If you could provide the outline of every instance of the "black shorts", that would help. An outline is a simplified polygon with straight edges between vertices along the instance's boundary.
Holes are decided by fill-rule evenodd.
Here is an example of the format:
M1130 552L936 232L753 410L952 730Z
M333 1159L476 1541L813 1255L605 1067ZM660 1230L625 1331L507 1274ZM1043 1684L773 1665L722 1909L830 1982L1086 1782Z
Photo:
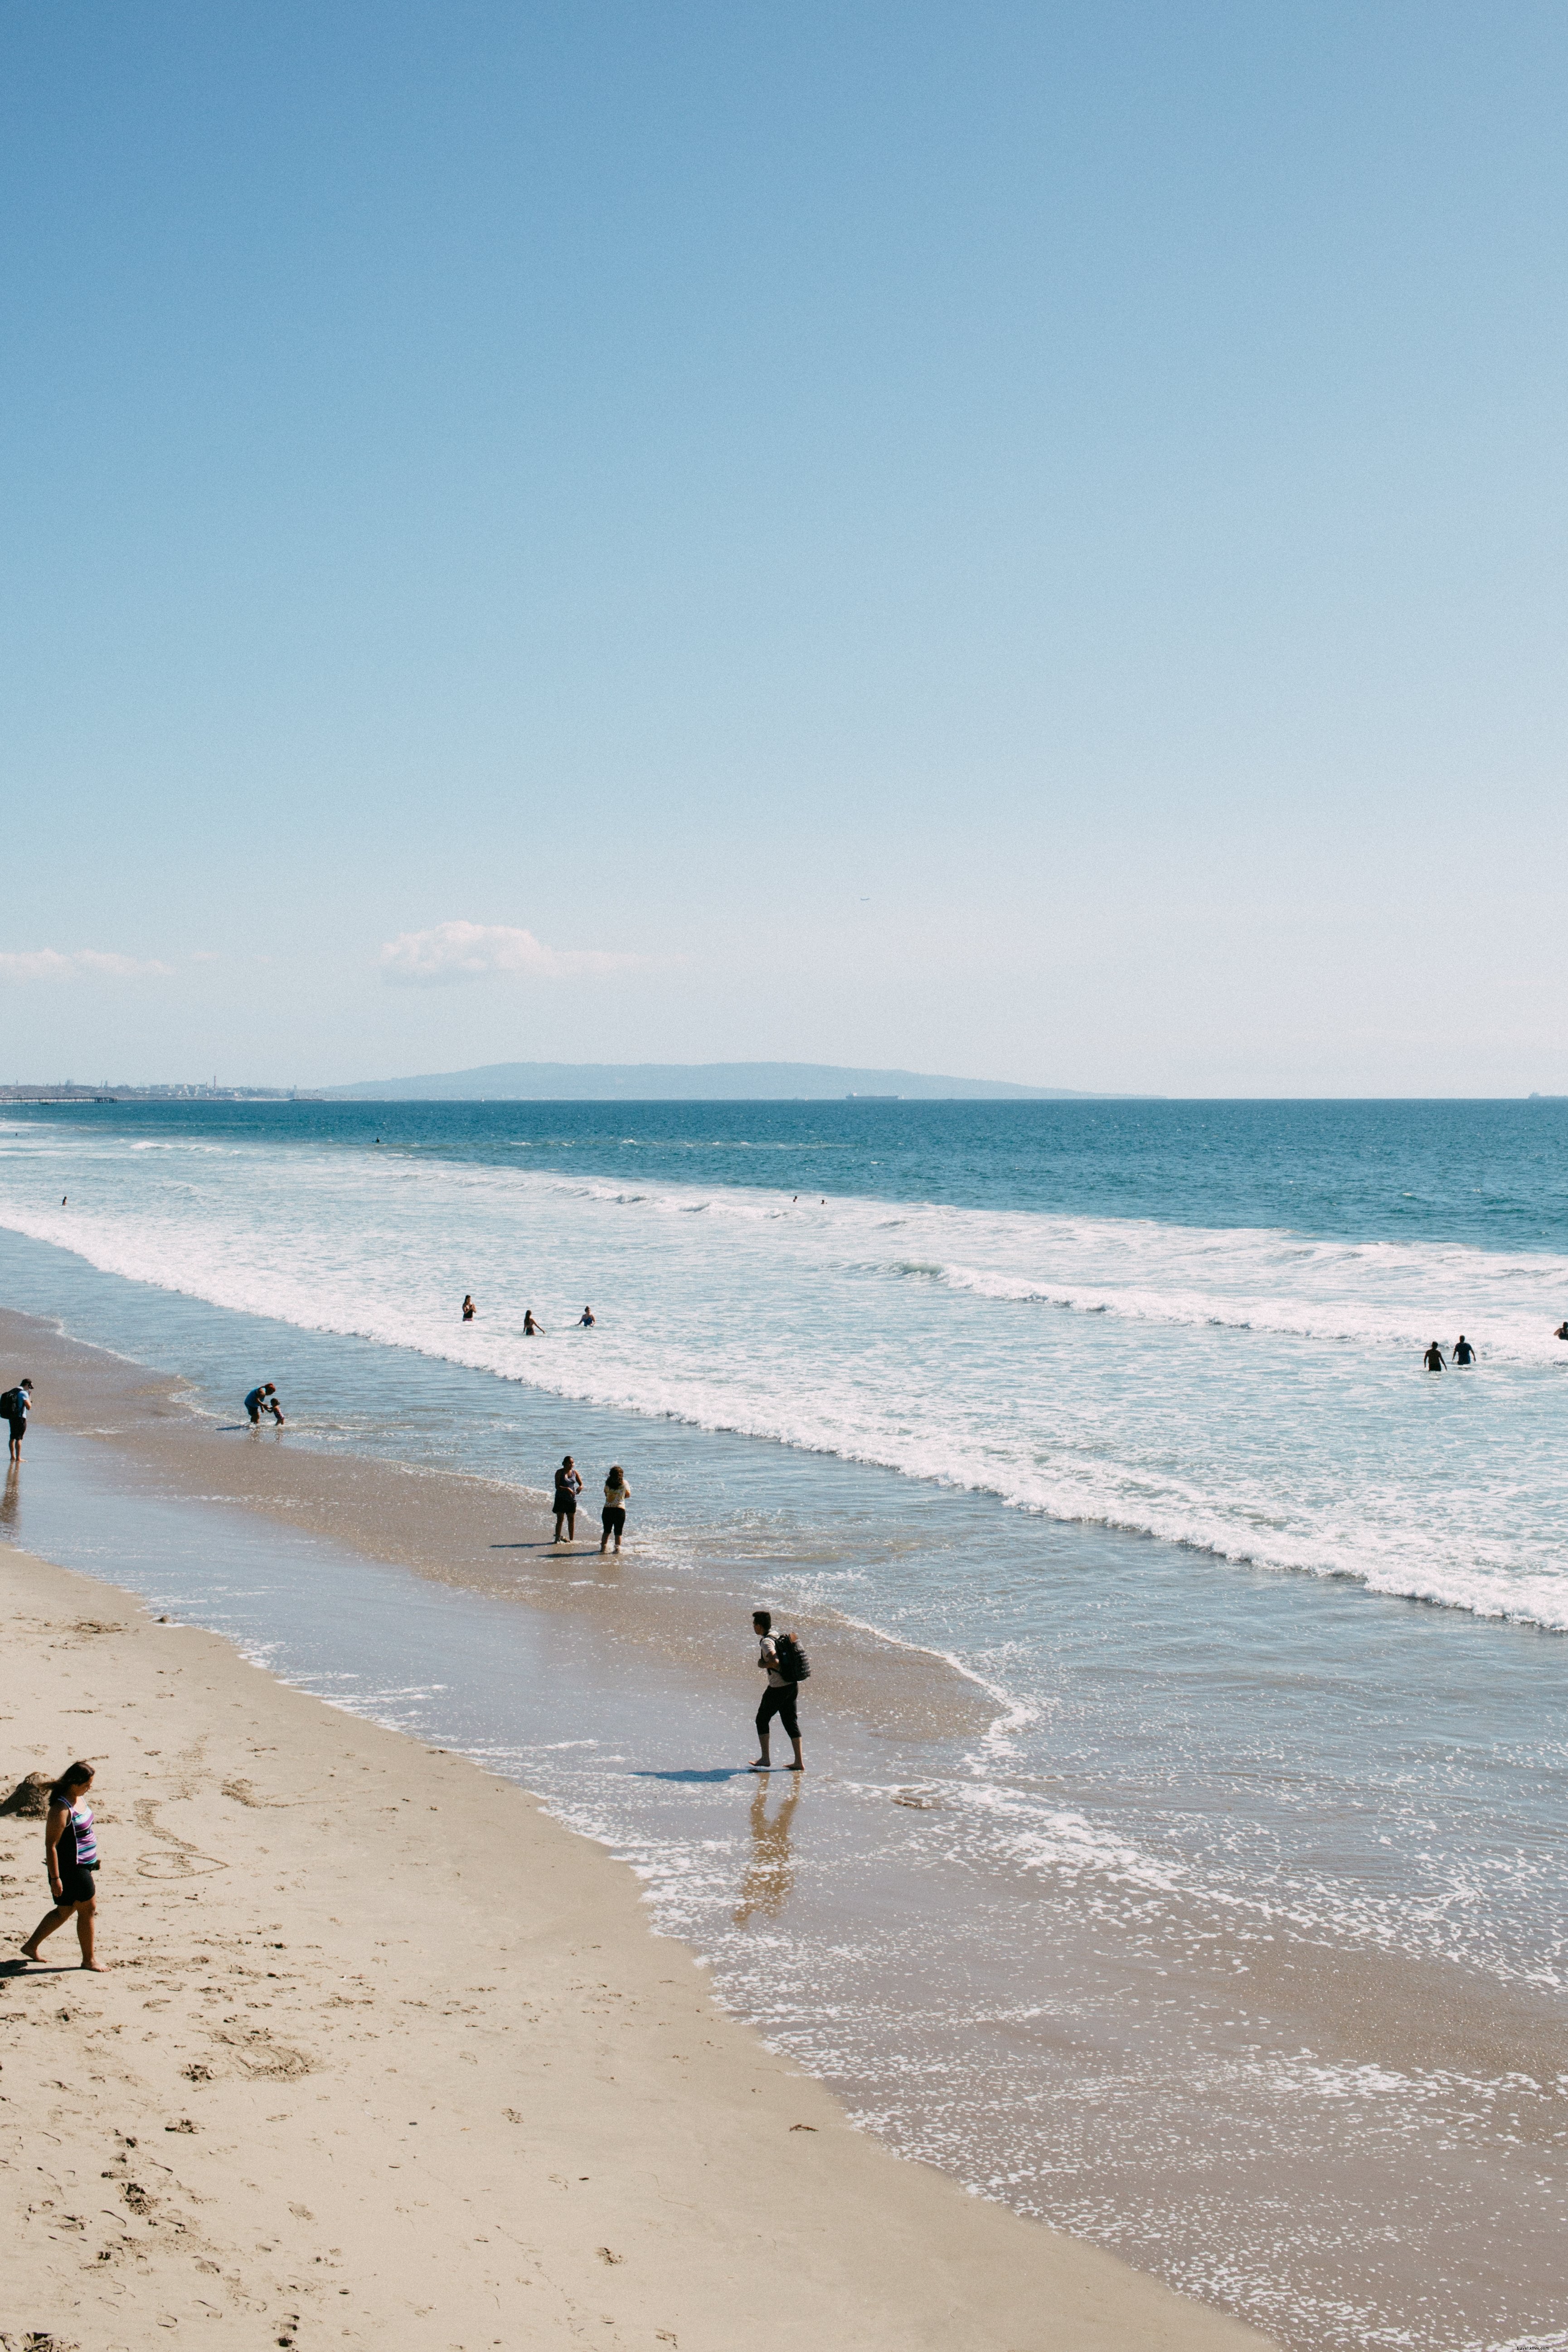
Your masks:
M578 1507L576 1496L569 1490L556 1489L553 1507L555 1516L568 1515L574 1517Z
M619 1535L624 1532L626 1515L625 1507L606 1505L602 1511L602 1522L605 1532Z
M96 1868L78 1865L61 1871L61 1886L60 1904L68 1905L92 1900L96 1894Z
M776 1713L785 1733L794 1740L800 1737L796 1708L796 1685L787 1685L782 1686L771 1685L765 1690L755 1719L759 1736L765 1736L772 1717Z
M26 1430L26 1417L8 1417L9 1433L12 1442L18 1443L25 1437Z

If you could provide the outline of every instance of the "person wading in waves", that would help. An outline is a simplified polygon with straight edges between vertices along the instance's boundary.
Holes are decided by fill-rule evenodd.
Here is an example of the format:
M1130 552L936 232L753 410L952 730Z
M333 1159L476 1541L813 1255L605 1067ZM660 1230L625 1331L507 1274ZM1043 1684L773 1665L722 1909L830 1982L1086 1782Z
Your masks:
M771 1613L764 1610L752 1612L752 1626L759 1642L758 1667L767 1675L767 1685L755 1718L760 1754L751 1769L760 1771L771 1769L770 1723L775 1712L793 1746L794 1760L788 1769L805 1771L796 1706L797 1687L810 1674L805 1654L791 1634L773 1635Z

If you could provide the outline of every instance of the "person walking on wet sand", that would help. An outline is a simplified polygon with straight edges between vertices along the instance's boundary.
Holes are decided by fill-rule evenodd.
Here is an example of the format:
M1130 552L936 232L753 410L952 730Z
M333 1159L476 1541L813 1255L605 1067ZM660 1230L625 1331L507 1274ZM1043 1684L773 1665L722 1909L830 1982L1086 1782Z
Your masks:
M94 1957L96 1877L99 1861L92 1811L85 1801L94 1780L93 1767L79 1760L69 1765L51 1790L45 1833L46 1861L54 1905L21 1948L25 1958L37 1962L40 1944L75 1916L82 1968L96 1970L102 1967Z
M563 1541L562 1528L565 1522L567 1541L574 1540L574 1524L578 1496L581 1492L583 1482L574 1465L573 1457L567 1454L554 1474L555 1542Z
M600 1549L603 1556L613 1536L615 1552L619 1553L626 1523L626 1506L630 1496L630 1490L626 1484L620 1465L613 1465L605 1483L605 1502L602 1513L603 1533Z
M8 1460L14 1464L20 1464L22 1445L33 1401L31 1379L24 1379L0 1399L0 1409L8 1423L9 1433Z
M767 1675L767 1685L755 1717L760 1754L751 1769L759 1771L771 1769L770 1725L775 1712L793 1746L794 1760L788 1769L805 1771L796 1706L799 1674L785 1672L785 1667L794 1665L801 1655L791 1635L773 1636L771 1612L763 1610L752 1612L752 1626L759 1642L758 1667Z

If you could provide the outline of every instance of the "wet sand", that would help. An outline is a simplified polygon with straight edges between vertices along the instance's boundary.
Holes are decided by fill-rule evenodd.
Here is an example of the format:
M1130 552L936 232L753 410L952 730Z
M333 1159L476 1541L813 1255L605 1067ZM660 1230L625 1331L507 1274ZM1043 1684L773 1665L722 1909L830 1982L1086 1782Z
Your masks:
M115 1455L119 1475L145 1492L240 1506L367 1557L398 1565L449 1587L574 1612L610 1629L624 1620L627 1598L615 1554L600 1555L599 1496L585 1491L573 1545L554 1545L551 1494L546 1489L318 1449L289 1431L214 1423L185 1381L63 1336L41 1320L0 1308L0 1357L28 1367L39 1394L38 1423L92 1437ZM738 1540L734 1528L681 1535L679 1551L641 1516L635 1493L623 1559L635 1574L638 1639L660 1658L700 1674L733 1674L736 1627L693 1601L716 1580L733 1591L749 1572L763 1591L775 1552L762 1531ZM936 1738L982 1735L998 1711L984 1693L935 1654L889 1643L829 1612L794 1620L831 1678L837 1701L876 1734L916 1747ZM811 1556L792 1530L788 1564L810 1566ZM836 1556L828 1536L821 1556Z
M1080 2017L977 2032L966 2011L944 2039L926 2017L928 2056L947 2060L912 2090L879 2075L834 2077L888 2137L951 2163L947 2139L929 2128L943 2100L1004 2111L1040 2054L1030 2037L1063 2035L1056 2116L1038 2116L1036 2137L1057 2156L1081 2144L1081 2178L1107 2184L1081 2211L1044 2205L1055 2219L1111 2242L1142 2184L1106 2168L1106 2108L1079 2107L1076 2085L1110 2074L1150 2032L1169 2030L1191 2042L1194 2094L1258 2051L1310 2052L1325 2069L1429 2069L1437 2098L1444 2082L1525 2086L1506 2142L1544 2177L1561 2151L1558 2102L1549 2095L1567 2066L1561 2000L1394 1951L1347 1950L1283 1927L1266 1936L1176 1894L1165 1900L1159 1966L1136 1942L1144 1897L1098 1890L1092 1925L1076 1882L1026 1885L1037 1973L1058 1988L1102 1969L1097 1996ZM774 1538L765 1528L666 1532L635 1514L624 1563L598 1559L596 1510L572 1552L552 1548L549 1496L541 1488L364 1458L215 1423L184 1382L68 1339L30 1318L0 1315L0 1346L39 1383L41 1425L89 1434L128 1491L227 1506L447 1586L583 1624L611 1651L634 1638L666 1667L697 1685L734 1682L736 1599L764 1587ZM1377 2260L1386 2272L1386 2310L1442 2309L1437 2340L1467 2341L1519 2305L1533 2323L1559 2263L1545 2240L1431 2243L1430 2177L1339 2144L1331 2167L1366 2243L1319 2231L1310 2260L1290 2256L1323 2311ZM973 1885L941 1895L940 1814L920 1811L921 1742L982 1735L996 1712L989 1698L935 1654L890 1644L827 1612L800 1621L836 1705L897 1756L899 1851L918 1874L932 1942L942 1943L944 1899L976 1899ZM1181 2148L1176 2167L1204 2185L1181 2236L1133 2238L1133 2257L1218 2300L1244 2299L1226 2265L1225 2216L1263 2193L1289 2211L1301 2155L1243 2129L1223 2090L1212 2111L1165 2116L1149 2145ZM1474 2182L1479 2212L1519 2202L1473 2121L1460 2115L1441 2163ZM763 1812L741 1912L767 1917L787 1879L788 1833ZM894 1953L882 1986L892 2011L930 2009L919 1953ZM1005 2018L1011 1985L970 1985L970 2007ZM1244 2304L1288 2336L1287 2310L1262 2301L1254 2283ZM1325 2340L1363 2340L1370 2318L1346 2303L1346 2322ZM1000 2192L1027 2206L1035 2189L1020 2173ZM874 1863L868 1854L858 1895L875 1904ZM935 1841L926 1854L913 1831L929 1818ZM1013 2334L1002 2352L1049 2339ZM1124 1928L1130 1962L1114 1958Z
M521 1790L279 1685L210 1633L154 1621L114 1589L14 1551L4 1556L8 1672L3 1714L6 1783L82 1753L98 1764L102 1975L81 1972L69 1927L44 1947L46 1966L0 1974L0 2169L7 2246L0 2338L123 2352L221 2319L223 2342L244 2346L668 2346L683 2352L736 2352L788 2332L831 2347L1205 2352L1266 2340L1092 2249L974 2199L851 2128L836 2101L715 2007L689 1955L649 1933L630 1873L545 1818ZM17 1940L46 1906L39 1821L0 1821L0 1917Z

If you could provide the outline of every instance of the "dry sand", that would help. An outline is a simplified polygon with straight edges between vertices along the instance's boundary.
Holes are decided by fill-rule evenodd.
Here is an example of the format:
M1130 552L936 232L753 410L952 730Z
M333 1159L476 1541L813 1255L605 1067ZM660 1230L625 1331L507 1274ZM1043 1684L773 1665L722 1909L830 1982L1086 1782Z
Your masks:
M68 1927L44 1948L47 1967L0 1975L0 2159L5 2204L0 2345L131 2352L187 2334L221 2347L633 2347L729 2352L790 2340L827 2347L985 2352L1240 2351L1265 2339L1094 2250L978 2200L853 2129L832 2097L713 2006L690 1955L650 1933L629 1871L550 1821L514 1786L284 1687L210 1633L153 1622L121 1592L11 1550L0 1555L8 1633L0 1748L5 1786L82 1754L99 1765L101 1975L81 1972ZM0 1924L17 1941L47 1906L39 1820L0 1820Z

